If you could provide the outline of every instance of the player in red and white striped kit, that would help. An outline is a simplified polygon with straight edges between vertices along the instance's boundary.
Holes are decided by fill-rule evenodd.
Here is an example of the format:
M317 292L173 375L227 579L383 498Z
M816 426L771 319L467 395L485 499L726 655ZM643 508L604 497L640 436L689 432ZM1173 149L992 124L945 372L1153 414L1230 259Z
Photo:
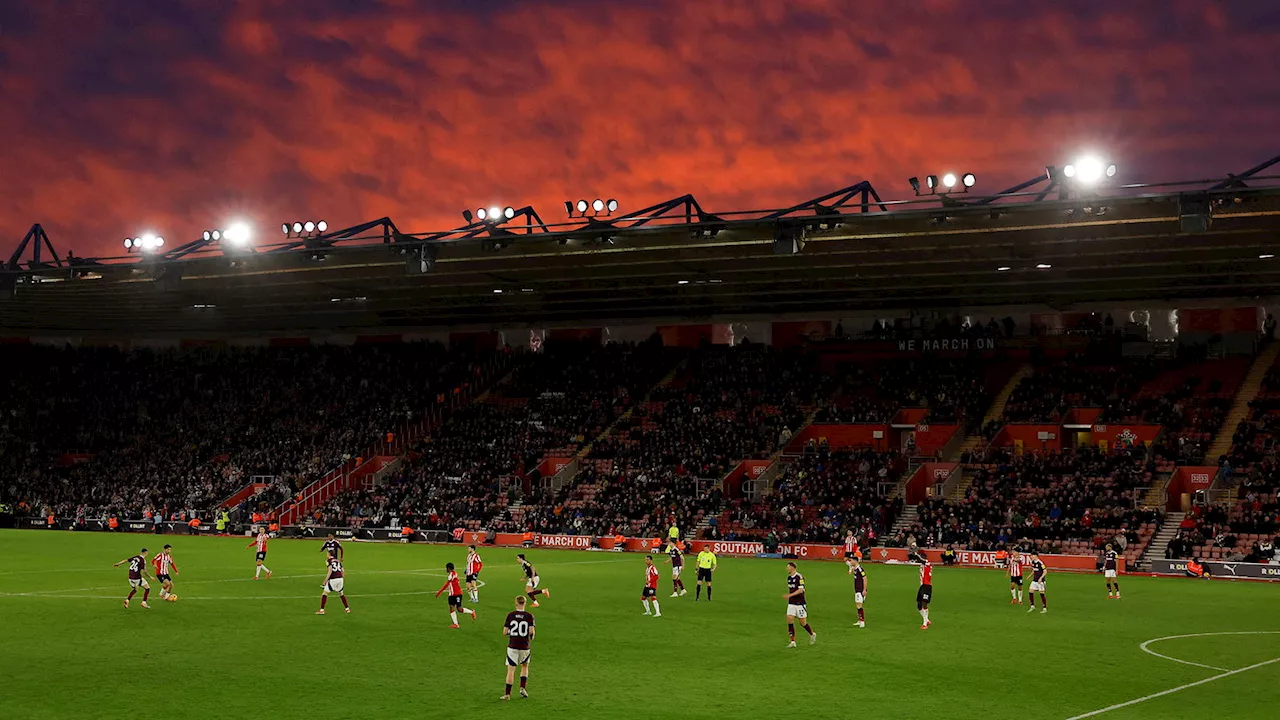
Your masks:
M173 584L171 576L179 573L171 555L171 545L166 544L161 551L154 556L152 562L156 579L161 583L161 598L168 601L177 601L177 596L173 592Z
M1021 604L1023 600L1023 577L1022 558L1020 554L1017 550L1013 550L1009 554L1007 571L1010 583L1011 599L1010 604Z
M483 565L482 561L478 553L475 545L468 546L468 554L465 568L465 579L466 587L470 601L474 603L478 603L478 590L484 583L480 581L478 577Z
M860 562L862 557L855 534L853 530L848 530L844 542L844 557L846 565L848 569L848 574L854 574L855 560Z
M246 546L246 549L252 547L256 547L256 566L254 578L257 581L261 572L265 571L267 579L270 579L272 573L264 564L267 553L267 549L269 537L265 529L260 529L254 540Z
M463 607L463 598L462 587L453 563L446 563L447 577L446 581L434 596L438 597L448 589L448 602L452 624L450 628L455 630L459 627L458 623L457 612L460 611L471 615L474 622L477 618L476 610Z
M646 567L646 576L645 585L642 591L642 603L645 609L644 615L648 616L661 617L659 602L657 596L657 590L659 579L659 572L654 563L651 555L646 555L645 561ZM649 607L652 601L652 613Z

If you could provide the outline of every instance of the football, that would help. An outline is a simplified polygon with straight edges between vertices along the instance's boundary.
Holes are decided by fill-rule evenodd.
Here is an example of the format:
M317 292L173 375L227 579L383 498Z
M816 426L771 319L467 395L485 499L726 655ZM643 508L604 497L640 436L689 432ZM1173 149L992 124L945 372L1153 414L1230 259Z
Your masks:
M175 594L171 594L167 597L167 601L171 602L175 602L178 600L178 596Z

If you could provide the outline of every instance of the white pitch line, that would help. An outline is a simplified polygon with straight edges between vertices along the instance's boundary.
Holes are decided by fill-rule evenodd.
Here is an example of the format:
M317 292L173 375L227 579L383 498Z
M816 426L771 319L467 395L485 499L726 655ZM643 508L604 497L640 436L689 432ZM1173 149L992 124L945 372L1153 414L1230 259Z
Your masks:
M314 599L315 595L267 596L213 596L209 597L191 596L183 594L184 601L195 600L218 600L244 601L265 600L299 600ZM37 595L29 593L0 593L0 597L37 597L41 599L77 599L110 600L120 601L120 595ZM412 591L412 592L348 594L348 597L357 598L432 595L434 591Z
M1080 720L1095 716L1202 685L1224 678L1269 665L1280 661L1280 657L1233 670L1229 670L1183 660L1154 652L1147 647L1151 643L1184 638L1235 635L1280 634L1280 631L1227 631L1222 632L1197 633L1162 637L1146 641L1140 644L1140 649L1152 655L1183 664L1209 669L1222 671L1219 674L1197 681L1167 689L1163 691L1113 705L1087 713L1070 717L1066 720Z

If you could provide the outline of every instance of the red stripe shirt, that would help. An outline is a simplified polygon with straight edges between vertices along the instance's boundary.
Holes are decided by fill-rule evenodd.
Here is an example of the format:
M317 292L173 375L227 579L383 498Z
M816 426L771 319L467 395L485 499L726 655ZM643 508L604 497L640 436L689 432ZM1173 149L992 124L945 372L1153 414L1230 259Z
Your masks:
M264 533L260 533L256 539L256 552L267 552L268 535Z
M932 565L928 563L920 565L920 585L932 585Z
M471 575L476 575L481 571L482 563L480 556L474 552L468 555L466 566L466 574Z
M653 589L658 588L659 576L659 572L656 566L648 566L646 573L646 587Z
M172 570L176 569L176 565L174 564L171 556L166 552L161 552L156 554L153 560L153 564L156 574L161 575L170 575Z
M462 589L457 575L455 571L450 571L447 578L446 583L447 591L449 596L458 596L462 595Z
M1016 559L1014 558L1010 558L1009 563L1009 576L1019 578L1023 576L1023 570L1020 558Z

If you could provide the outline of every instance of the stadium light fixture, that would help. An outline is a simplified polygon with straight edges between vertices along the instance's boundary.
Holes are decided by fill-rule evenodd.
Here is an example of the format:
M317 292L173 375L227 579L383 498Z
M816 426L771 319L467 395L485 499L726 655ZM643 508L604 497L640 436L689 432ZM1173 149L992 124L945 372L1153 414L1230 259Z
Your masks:
M1051 269L1053 265L1046 263L1039 263L1036 267L1043 270L1046 269Z
M515 211L513 207L508 206L503 209L503 217L506 219L512 219L515 215Z
M941 175L926 175L924 185L928 192L922 192L920 179L913 176L907 180L916 196L928 194L940 194L944 195L954 192L966 192L976 184L976 175L969 173L958 174L953 172L947 172Z
M497 206L488 207L487 216L488 219L495 222L501 219L502 215L502 208Z
M1001 266L996 269L1001 272L1012 270L1010 266Z
M1095 155L1087 155L1078 159L1073 163L1067 164L1062 168L1062 172L1065 177L1081 185L1089 186L1098 184L1105 178L1110 178L1115 176L1117 172L1117 166L1113 163L1107 162Z
M285 234L301 238L313 237L328 231L329 225L325 220L312 221L308 221L295 221L291 225L287 223L282 225L282 229L291 230Z
M617 200L613 198L607 199L597 198L590 201L583 199L564 202L568 216L573 218L575 210L581 218L588 217L588 212L593 216L607 216L617 211L619 204Z
M1275 257L1275 255L1270 253L1263 253L1258 256L1259 259L1271 259Z
M158 235L151 233L145 233L136 237L124 239L124 246L127 252L155 252L164 246L164 238Z

